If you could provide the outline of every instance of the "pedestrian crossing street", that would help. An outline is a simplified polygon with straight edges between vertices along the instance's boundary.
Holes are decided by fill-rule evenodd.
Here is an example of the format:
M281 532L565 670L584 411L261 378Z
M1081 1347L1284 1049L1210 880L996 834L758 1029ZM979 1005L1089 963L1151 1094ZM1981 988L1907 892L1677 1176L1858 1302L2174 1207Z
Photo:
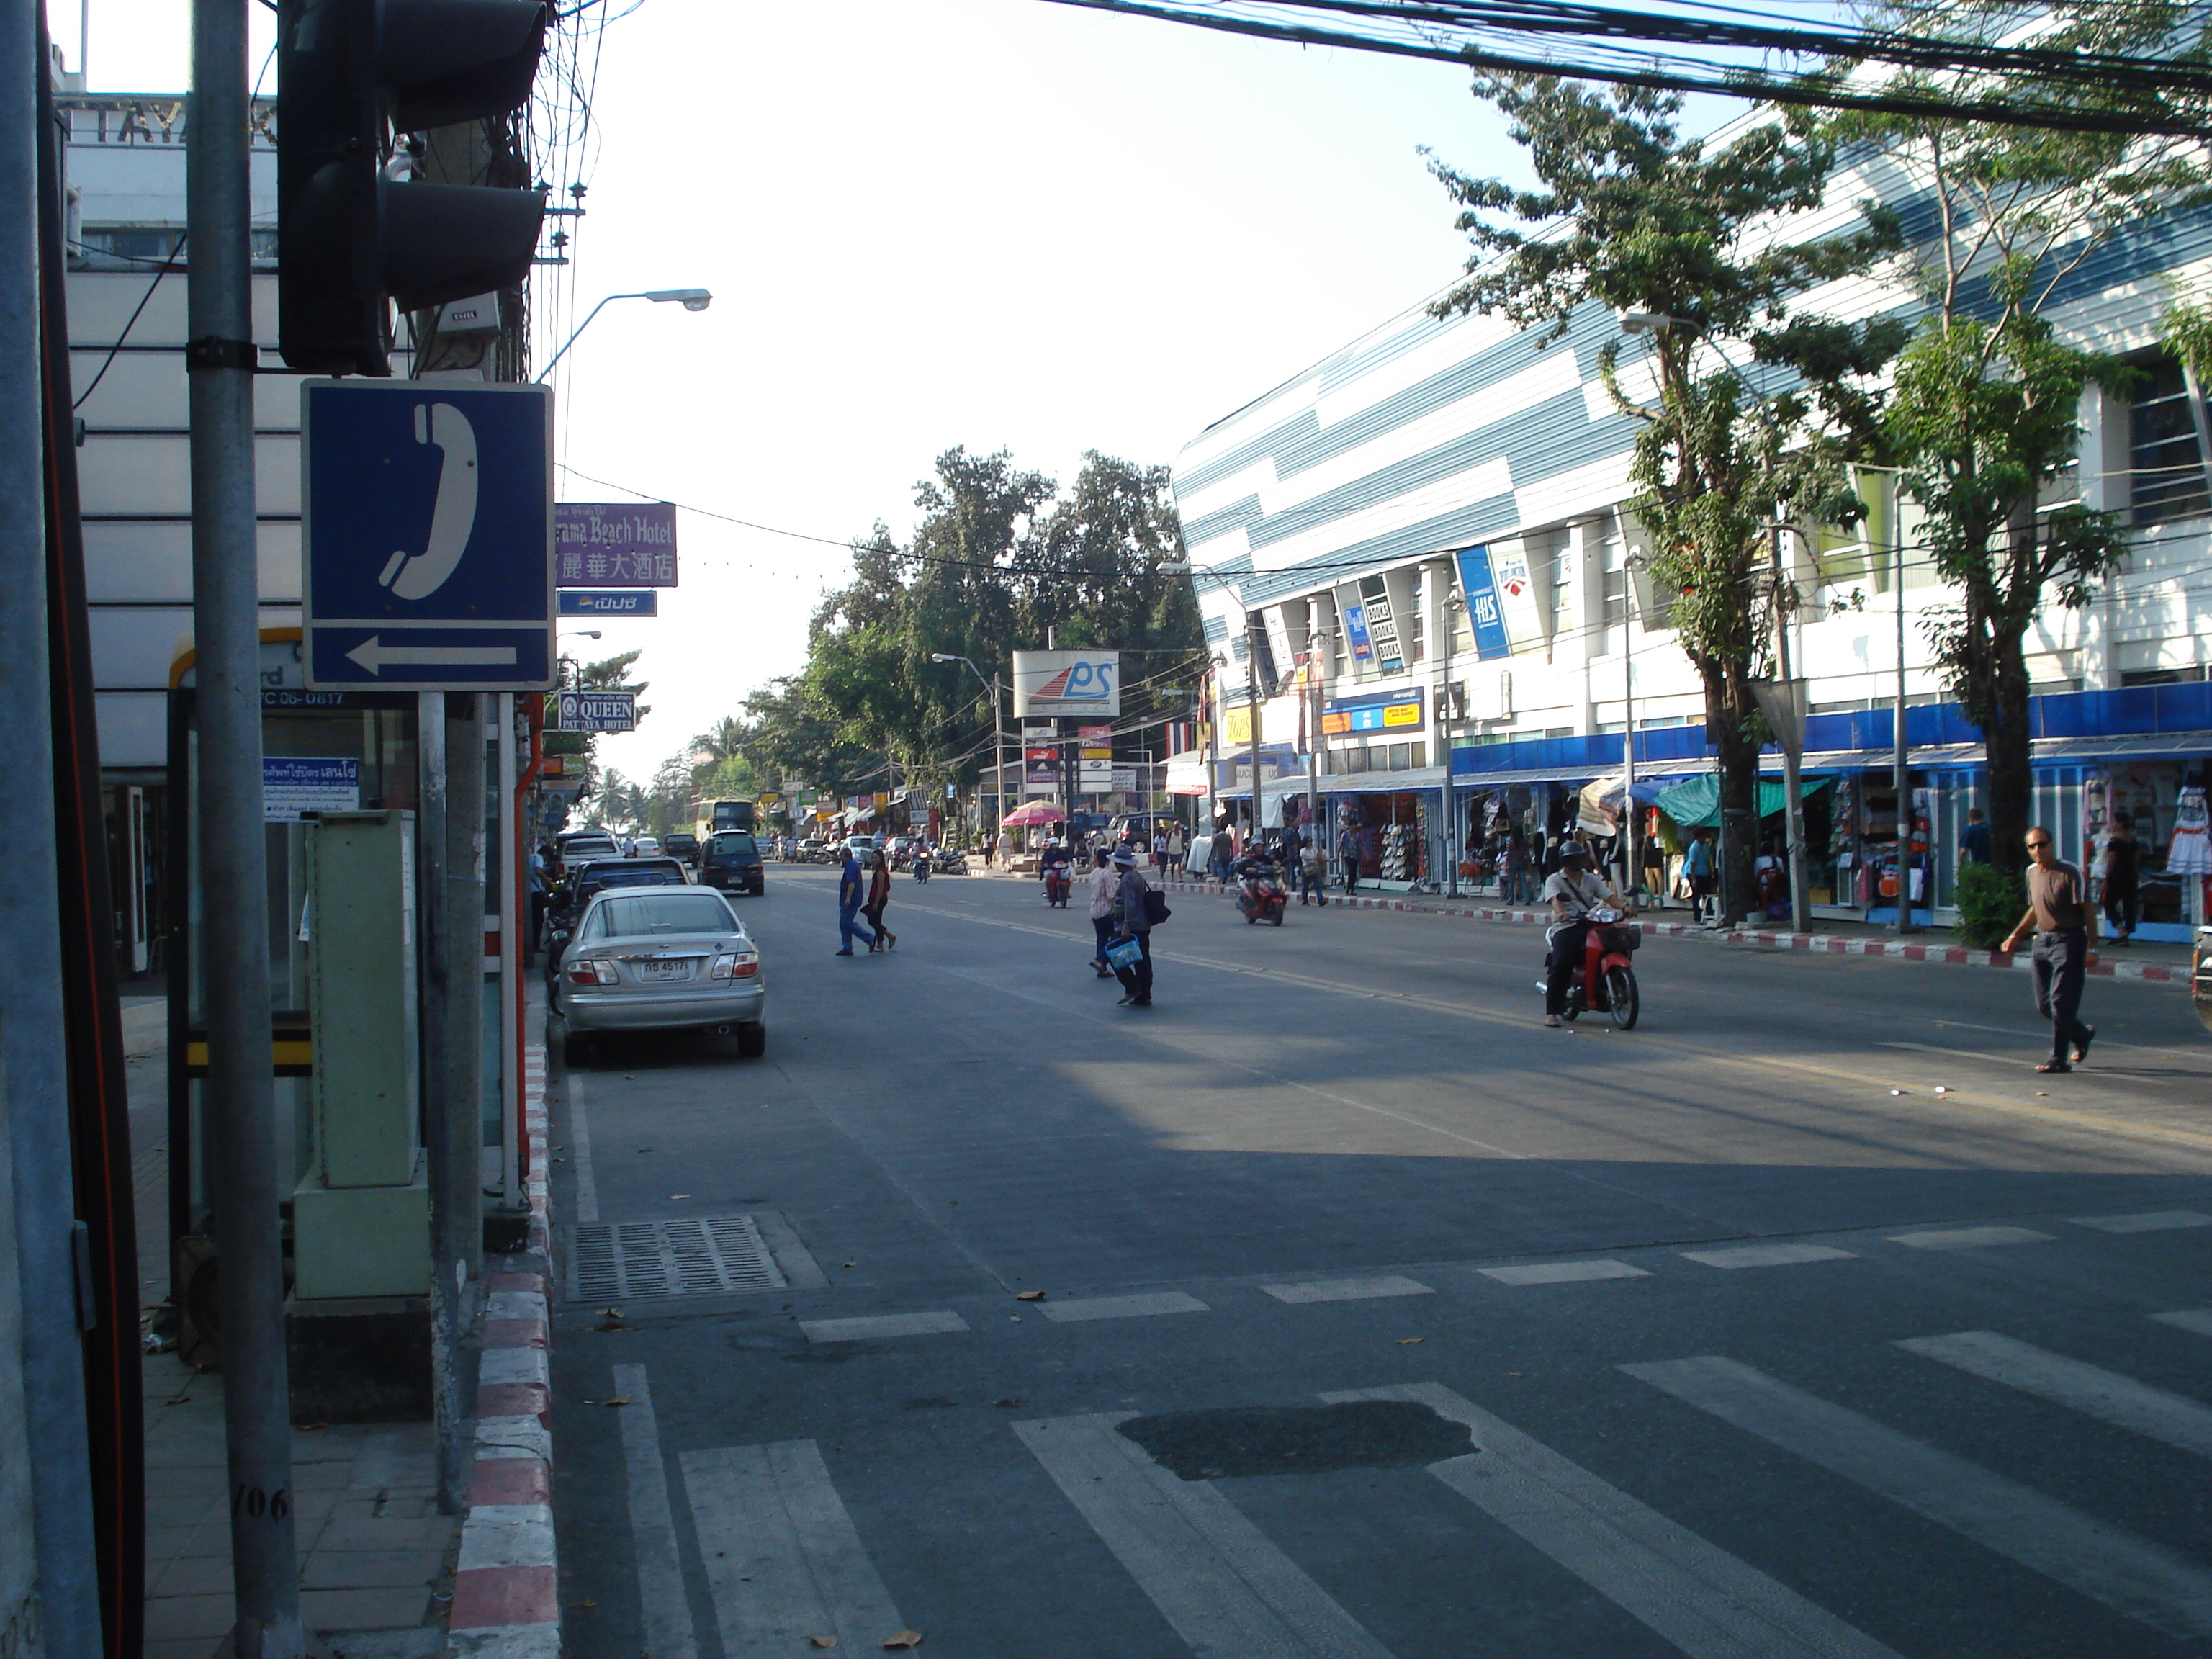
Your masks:
M1652 1462L1561 1450L1540 1406L1481 1400L1468 1378L1417 1380L1302 1395L1285 1422L1343 1410L1411 1413L1443 1437L1407 1474L1443 1504L1433 1559L1358 1565L1389 1518L1327 1511L1343 1489L1321 1481L1296 1505L1237 1472L1198 1477L1153 1449L1127 1408L1018 1414L994 1426L1005 1455L991 1461L1010 1534L1051 1532L1073 1581L1086 1560L1107 1571L1118 1628L1028 1654L1192 1655L1211 1659L1440 1659L1443 1656L1680 1653L1698 1659L1952 1659L1953 1654L2212 1654L2212 1535L2142 1515L2126 1470L2055 1493L1960 1444L1960 1424L2000 1419L2042 1449L2086 1438L2090 1468L2107 1460L2096 1437L2118 1432L2201 1491L2212 1448L2212 1379L2196 1398L2083 1353L1991 1328L1946 1330L1864 1345L1905 1365L1911 1385L1878 1411L1841 1401L1812 1364L1756 1364L1725 1352L1655 1353L1607 1367L1626 1396L1625 1431L1644 1443L1719 1444L1723 1464L1655 1475ZM877 1481L851 1504L817 1439L776 1440L670 1452L658 1442L645 1366L620 1367L645 1649L655 1659L878 1650L903 1644L927 1602L927 1650L975 1656L1006 1651L963 1635L963 1597L1054 1594L1054 1586L1005 1583L982 1565L959 1595L878 1565L939 1508L922 1481L888 1504ZM1931 1638L1926 1583L1887 1559L1922 1528L1943 1534L1976 1576L2008 1566L2041 1583L2041 1599L1969 1650ZM1403 1606L1383 1581L1415 1570L1472 1586L1509 1582L1556 1611L1486 1626L1484 1598L1470 1589L1452 1631L1407 1632ZM1802 1488L1781 1530L1728 1548L1703 1533L1712 1488L1740 1475ZM2212 1305L2119 1314L2172 1375L2211 1376ZM1302 1306L1432 1295L1404 1273L1262 1285L1286 1318ZM1853 1256L1835 1247L1758 1245L1680 1254L1723 1271ZM1559 1285L1646 1273L1617 1261L1482 1269L1506 1285ZM1915 1250L1963 1250L2052 1236L2039 1230L1983 1226L1889 1236ZM2191 1212L2082 1218L2116 1239L2197 1224ZM687 1522L711 1620L694 1630L673 1509ZM1206 1310L1178 1291L1144 1310L1078 1312L1075 1322ZM1840 1492L1886 1522L1839 1521ZM1273 1408L1284 1402L1279 1371L1255 1392Z

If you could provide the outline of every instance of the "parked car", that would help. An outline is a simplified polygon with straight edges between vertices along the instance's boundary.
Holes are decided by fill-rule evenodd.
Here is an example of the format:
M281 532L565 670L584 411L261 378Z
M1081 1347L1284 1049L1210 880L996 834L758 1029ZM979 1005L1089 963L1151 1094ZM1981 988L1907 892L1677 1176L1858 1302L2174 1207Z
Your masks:
M562 934L559 965L550 994L558 1024L551 1032L568 1066L588 1066L597 1036L607 1033L694 1029L736 1036L740 1055L758 1058L765 1050L765 989L757 947L725 896L691 885L682 890L605 890L595 894L572 933Z
M697 836L689 831L679 831L670 834L663 842L661 850L666 855L677 858L696 867L698 861L701 843Z
M796 847L796 860L804 863L824 862L829 857L829 843L823 838L808 837L799 841Z
M650 835L636 836L633 842L633 856L643 858L659 856L663 853L663 847L659 838Z
M569 876L595 860L618 858L622 855L613 838L604 831L595 830L563 834L556 840L556 851L559 874L563 877Z
M748 832L735 830L714 831L705 844L700 865L699 883L727 893L746 893L757 896L764 895L764 864L755 837Z
M671 859L634 860L617 858L599 859L571 872L555 890L548 908L547 927L554 933L571 929L596 895L612 889L646 886L684 886L690 880L682 863Z

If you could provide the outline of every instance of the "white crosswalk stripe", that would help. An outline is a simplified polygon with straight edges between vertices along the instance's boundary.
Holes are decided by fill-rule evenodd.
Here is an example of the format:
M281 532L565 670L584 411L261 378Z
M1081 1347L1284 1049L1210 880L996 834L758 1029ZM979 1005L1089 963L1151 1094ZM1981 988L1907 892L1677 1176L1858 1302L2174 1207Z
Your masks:
M1677 1361L1624 1365L1622 1370L1689 1404L1830 1471L2112 1608L2180 1639L2212 1636L2212 1571L2026 1486L1728 1358L1705 1356Z
M1014 1431L1187 1644L1202 1659L1391 1659L1387 1650L1228 1501L1213 1481L1182 1481L1115 1430L1127 1413L1039 1419L1016 1424Z
M2174 1328L2204 1335L2212 1335L2212 1309L2179 1310L2154 1314L2149 1317Z
M1475 1450L1429 1467L1431 1474L1694 1659L1897 1659L1892 1650L1440 1384L1426 1383L1323 1395L1328 1402L1399 1399L1428 1405L1441 1416L1468 1426Z
M813 1440L688 1452L680 1460L710 1593L715 1607L725 1659L785 1659L823 1637L848 1652L874 1652L905 1628L848 1516Z
M2212 1407L2101 1368L1994 1333L1978 1331L1899 1341L1899 1347L2078 1411L2201 1456L2212 1457Z

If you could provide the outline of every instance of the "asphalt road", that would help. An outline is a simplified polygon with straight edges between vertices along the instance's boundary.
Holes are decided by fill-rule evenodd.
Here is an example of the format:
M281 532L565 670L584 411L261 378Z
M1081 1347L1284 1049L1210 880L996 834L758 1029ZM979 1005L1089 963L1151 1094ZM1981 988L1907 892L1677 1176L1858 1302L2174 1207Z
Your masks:
M1400 913L1292 909L1284 929L1249 928L1222 900L1182 896L1157 939L1157 1003L1130 1011L1091 975L1084 914L1048 911L1028 884L945 878L895 893L890 954L836 959L831 872L769 867L768 896L742 902L770 976L769 1055L749 1062L710 1039L632 1040L580 1075L554 1071L555 1207L565 1261L585 1271L556 1322L557 1516L568 1653L586 1659L878 1651L902 1631L957 1659L1857 1659L2212 1655L2212 1046L2175 987L2094 984L2084 1012L2100 1033L2087 1068L2047 1079L2024 975L1650 939L1638 957L1644 1019L1633 1033L1541 1029L1535 929Z

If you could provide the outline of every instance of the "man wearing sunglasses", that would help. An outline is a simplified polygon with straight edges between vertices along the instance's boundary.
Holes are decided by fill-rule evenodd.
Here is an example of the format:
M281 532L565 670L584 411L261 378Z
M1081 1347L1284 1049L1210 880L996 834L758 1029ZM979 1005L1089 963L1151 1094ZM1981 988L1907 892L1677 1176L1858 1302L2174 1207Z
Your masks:
M2031 927L2036 932L2033 963L2038 1009L2053 1025L2052 1058L2036 1068L2042 1073L2070 1072L2073 1063L2085 1060L2096 1030L2080 1022L2078 1012L2087 968L2099 959L2094 948L2095 913L2088 902L2081 872L2056 857L2051 830L2039 825L2029 829L2025 842L2033 860L2025 874L2031 908L1999 948L2009 954Z

